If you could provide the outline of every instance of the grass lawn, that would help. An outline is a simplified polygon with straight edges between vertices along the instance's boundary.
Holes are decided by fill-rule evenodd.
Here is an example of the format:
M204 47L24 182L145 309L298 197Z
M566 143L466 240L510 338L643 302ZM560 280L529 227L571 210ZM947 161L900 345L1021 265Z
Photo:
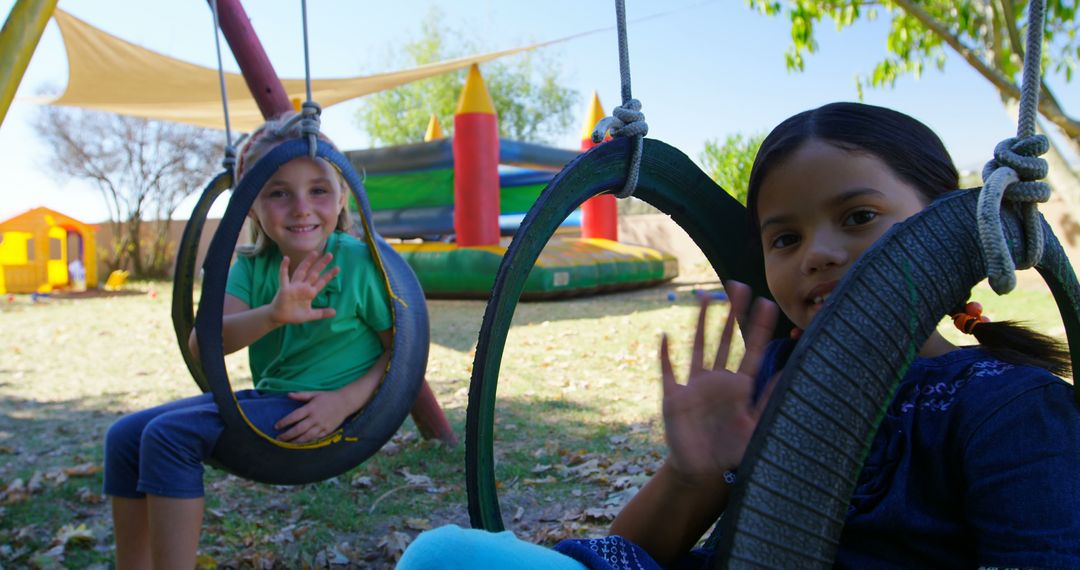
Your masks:
M677 359L685 363L696 307L690 288L719 289L719 283L684 281L647 290L582 299L519 305L504 357L499 388L496 453L502 511L509 527L527 539L550 545L561 538L602 534L618 509L659 465L663 451L656 352L661 331L672 333ZM113 542L108 504L101 495L102 440L106 429L121 414L197 393L179 354L170 321L170 283L136 283L120 295L32 302L27 295L0 301L0 567L111 567ZM286 488L250 483L212 469L207 472L207 502L199 564L206 567L389 567L418 531L447 523L467 524L463 443L453 449L420 438L409 419L392 441L370 460L334 480ZM431 301L432 345L427 377L456 432L463 438L472 357L485 305L479 301ZM992 319L1021 318L1054 335L1065 334L1049 293L1030 289L1000 300L982 286L975 293ZM251 386L244 352L226 358L234 388ZM722 303L710 319L717 324L727 310Z

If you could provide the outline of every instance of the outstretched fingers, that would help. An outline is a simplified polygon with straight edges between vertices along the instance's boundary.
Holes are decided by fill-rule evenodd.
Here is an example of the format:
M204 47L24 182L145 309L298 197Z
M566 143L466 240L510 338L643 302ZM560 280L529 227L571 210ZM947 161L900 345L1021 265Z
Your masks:
M757 421L762 416L769 401L778 383L781 373L778 371L769 379L754 403L750 412L752 417Z
M328 253L321 256L314 252L310 252L297 267L293 275L295 281L303 282L310 285L314 285L320 277L320 274L329 263L331 255Z
M726 369L729 358L731 345L736 322L747 308L750 296L750 288L741 282L729 281L724 285L729 299L729 311L722 331L713 366L714 369Z
M660 358L663 393L665 397L672 393L677 387L677 382L670 358L669 345L668 337L665 333L661 338L660 351Z
M704 369L704 342L706 317L710 299L706 296L700 299L700 306L695 333L693 340L690 368L690 378L694 377Z
M289 283L290 278L289 275L289 270L290 260L288 256L283 256L279 269L279 286L283 286Z
M739 373L755 378L760 370L767 346L771 339L779 313L777 305L771 301L760 297L754 304L749 319L749 326L746 330L745 341L746 351L739 368Z

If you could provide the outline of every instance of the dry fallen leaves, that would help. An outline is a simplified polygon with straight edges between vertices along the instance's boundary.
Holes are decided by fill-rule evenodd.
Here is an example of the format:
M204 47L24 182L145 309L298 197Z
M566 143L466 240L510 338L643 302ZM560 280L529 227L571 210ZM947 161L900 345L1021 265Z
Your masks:
M420 531L432 529L432 526L429 520L424 518L420 518L405 518L405 527L414 530L418 530Z
M378 547L382 552L384 556L395 561L399 560L404 551L413 539L409 534L399 531L394 530L383 536L378 543Z
M409 472L407 468L401 468L400 473L405 479L408 484L413 485L427 487L433 486L433 481L428 475L414 474Z
M91 476L100 472L103 468L101 465L93 463L84 463L74 467L66 468L63 470L65 474L71 477L82 477Z

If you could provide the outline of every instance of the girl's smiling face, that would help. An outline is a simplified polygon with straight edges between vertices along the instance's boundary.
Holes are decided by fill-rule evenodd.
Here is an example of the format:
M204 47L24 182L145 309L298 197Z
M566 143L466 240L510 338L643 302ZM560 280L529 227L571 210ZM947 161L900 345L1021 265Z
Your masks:
M341 187L336 171L324 160L299 157L284 164L276 171L261 190L252 207L251 214L257 219L268 238L278 245L283 255L288 255L293 266L298 263L309 253L323 253L328 238L337 227L339 216L345 205L346 196Z
M845 149L825 141L811 138L767 172L761 183L757 199L757 211L768 286L779 306L795 325L805 329L820 309L821 305L855 261L893 225L910 217L925 207L924 198L916 188L900 179L881 159L865 151Z

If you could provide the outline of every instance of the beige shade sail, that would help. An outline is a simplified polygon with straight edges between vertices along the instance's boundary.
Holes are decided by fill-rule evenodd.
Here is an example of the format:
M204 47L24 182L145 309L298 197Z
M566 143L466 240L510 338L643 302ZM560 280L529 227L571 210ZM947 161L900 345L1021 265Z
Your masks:
M63 37L69 65L69 80L64 94L48 103L224 130L218 70L189 63L148 50L109 34L57 8L54 16ZM348 78L312 80L312 98L324 108L341 102L480 63L565 41L601 30L592 31L515 48L458 58L394 72ZM225 73L231 127L239 131L251 131L261 125L264 120L241 74ZM283 79L282 83L290 100L306 99L305 81L301 79Z

